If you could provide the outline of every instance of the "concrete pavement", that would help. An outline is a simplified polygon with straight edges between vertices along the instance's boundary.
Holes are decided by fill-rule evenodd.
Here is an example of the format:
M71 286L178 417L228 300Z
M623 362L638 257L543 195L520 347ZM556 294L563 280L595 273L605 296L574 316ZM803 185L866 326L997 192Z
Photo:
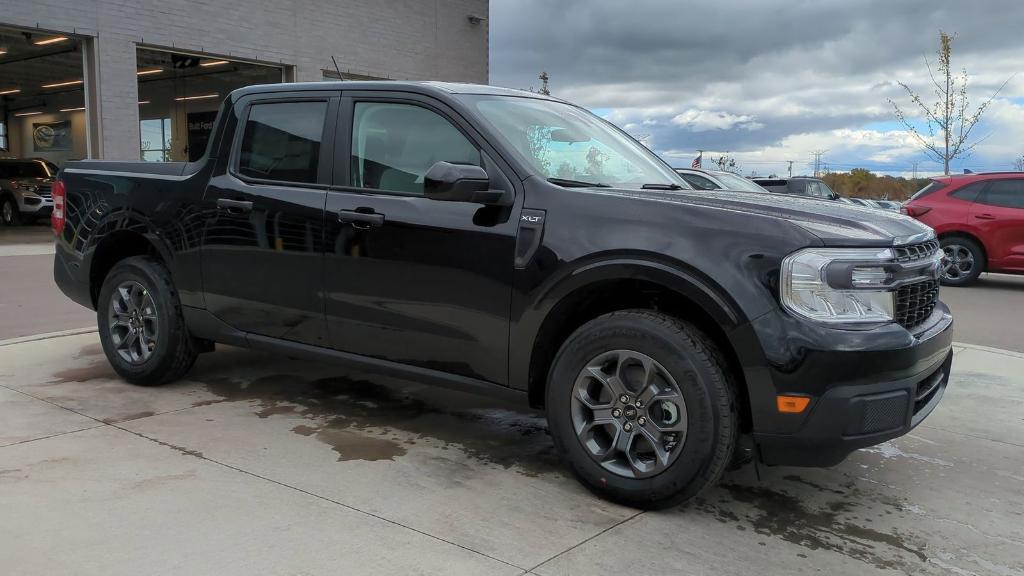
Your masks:
M187 380L159 388L137 388L115 379L93 333L0 345L0 564L18 574L400 574L811 574L931 574L1024 575L1024 385L1024 355L958 346L951 385L939 409L909 436L857 453L841 465L828 470L765 469L759 482L750 466L727 475L721 486L685 508L642 513L591 497L556 461L542 417L521 407L305 361L290 360L226 347L202 357Z
M986 274L981 275L976 283L967 287L959 288L945 286L941 288L940 297L951 309L956 321L954 336L959 341L1020 352L1024 352L1024 275Z

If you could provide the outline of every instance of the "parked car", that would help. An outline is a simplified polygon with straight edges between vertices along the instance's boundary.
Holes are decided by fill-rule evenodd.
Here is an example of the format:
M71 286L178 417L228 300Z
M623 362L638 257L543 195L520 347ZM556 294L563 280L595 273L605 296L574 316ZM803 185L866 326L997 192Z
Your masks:
M115 372L132 384L155 385L178 379L216 342L340 363L461 389L508 396L545 409L555 447L582 482L601 495L632 505L654 507L690 499L717 482L742 444L766 464L833 466L854 450L906 434L940 402L950 372L952 316L938 297L938 244L929 228L908 217L765 194L690 190L669 165L625 133L581 107L535 93L461 84L392 82L320 82L248 87L232 92L222 106L203 159L190 163L84 161L67 164L54 188L55 281L69 298L98 312L100 342Z
M982 272L1024 274L1024 172L1003 172L998 173L977 173L933 178L931 182L904 204L903 212L930 226L936 231L945 255L942 283L960 287L975 281Z
M781 178L776 177L768 178L753 178L754 183L771 192L804 196L829 200L837 200L841 197L829 188L825 182L817 178L801 176L797 177Z
M727 171L716 171L692 168L676 168L675 171L689 184L695 189L702 190L731 190L763 193L768 191L755 183L751 180Z
M872 202L882 209L896 212L900 212L903 205L899 202L888 200L872 200Z
M861 198L843 197L836 198L838 201L856 206L865 207L869 207L874 208L875 206L870 205L866 200Z
M0 224L11 226L29 222L36 219L49 217L53 207L51 195L51 187L58 170L56 166L46 160L38 159L6 159L0 159Z

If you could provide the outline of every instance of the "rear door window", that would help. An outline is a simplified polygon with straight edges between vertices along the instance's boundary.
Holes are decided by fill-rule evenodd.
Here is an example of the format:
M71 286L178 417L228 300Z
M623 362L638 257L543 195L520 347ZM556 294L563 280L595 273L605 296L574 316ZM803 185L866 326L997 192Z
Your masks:
M998 180L990 183L987 189L983 192L978 200L979 203L989 205L1012 208L1024 209L1024 179L1018 179L1016 180Z
M278 102L255 104L250 107L240 146L237 171L242 176L262 180L291 183L316 183L318 179L320 148L323 137L327 107L327 101L301 101L297 102Z

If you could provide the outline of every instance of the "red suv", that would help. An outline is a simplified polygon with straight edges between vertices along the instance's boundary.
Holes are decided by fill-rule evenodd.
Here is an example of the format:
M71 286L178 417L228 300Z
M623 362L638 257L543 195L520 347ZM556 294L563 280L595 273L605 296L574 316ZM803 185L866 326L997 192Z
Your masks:
M909 215L935 229L945 254L943 284L961 286L971 283L983 272L996 272L1024 274L1024 172L968 174L933 178L931 183L914 195L902 208L903 213Z

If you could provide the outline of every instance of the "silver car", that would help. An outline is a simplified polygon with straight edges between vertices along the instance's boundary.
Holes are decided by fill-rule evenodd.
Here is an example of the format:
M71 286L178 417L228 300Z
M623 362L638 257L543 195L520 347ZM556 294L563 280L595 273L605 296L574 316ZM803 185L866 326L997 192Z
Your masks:
M11 226L27 223L39 218L49 217L53 209L53 203L51 193L52 185L58 169L54 164L42 159L0 159L0 224Z
M748 179L730 172L708 170L692 168L678 168L674 170L686 181L697 190L724 190L743 191L764 193L769 191Z

